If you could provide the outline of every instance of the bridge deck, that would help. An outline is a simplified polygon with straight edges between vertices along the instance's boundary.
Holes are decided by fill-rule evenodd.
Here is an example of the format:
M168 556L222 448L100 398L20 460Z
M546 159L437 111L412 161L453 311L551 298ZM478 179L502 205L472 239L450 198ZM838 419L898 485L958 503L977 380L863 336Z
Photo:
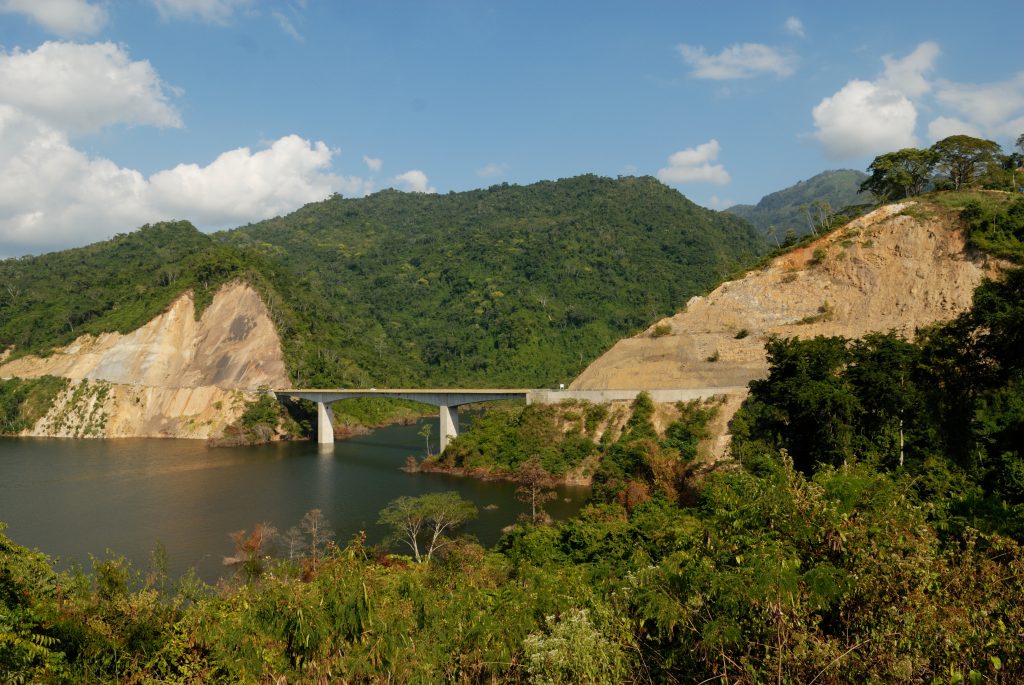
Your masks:
M395 388L379 389L375 388L313 389L308 388L300 389L282 389L273 391L280 394L327 393L359 393L384 395L403 394L515 394L525 395L534 389L514 388L510 389L494 388L404 388Z

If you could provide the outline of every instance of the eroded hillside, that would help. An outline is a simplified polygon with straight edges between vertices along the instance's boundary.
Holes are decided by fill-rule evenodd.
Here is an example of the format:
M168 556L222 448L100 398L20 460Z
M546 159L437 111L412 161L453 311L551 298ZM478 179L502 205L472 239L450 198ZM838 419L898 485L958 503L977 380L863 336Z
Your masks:
M164 437L205 438L222 433L224 426L237 419L245 399L251 399L260 386L285 386L289 383L278 334L259 295L247 284L235 282L222 287L197 321L191 292L178 297L167 310L145 325L129 334L109 333L83 336L47 357L26 356L0 366L0 378L51 375L72 379L72 384L28 434L65 437Z
M571 385L571 389L664 388L699 388L741 386L768 373L763 343L770 336L806 338L821 335L857 337L873 331L896 331L911 338L917 328L953 317L969 308L975 286L998 268L993 260L965 249L965 236L956 213L926 202L887 205L808 245L772 260L767 266L740 279L724 283L707 296L692 298L682 311L655 324L637 336L622 340L595 361Z

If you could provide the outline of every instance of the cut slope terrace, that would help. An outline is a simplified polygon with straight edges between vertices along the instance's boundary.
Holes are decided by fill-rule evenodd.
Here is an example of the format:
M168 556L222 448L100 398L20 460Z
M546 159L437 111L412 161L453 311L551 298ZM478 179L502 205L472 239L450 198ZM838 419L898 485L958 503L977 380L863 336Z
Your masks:
M955 317L971 306L973 290L985 277L997 274L999 262L968 248L957 212L926 202L907 202L881 207L804 246L777 257L762 268L725 283L706 296L692 298L680 312L658 322L639 335L620 341L594 362L569 386L573 390L608 390L624 388L720 388L727 397L723 418L730 418L745 397L746 389L735 389L768 374L764 344L770 337L861 336L873 332L894 332L911 339L919 328ZM714 453L720 457L727 449L728 435L717 435Z

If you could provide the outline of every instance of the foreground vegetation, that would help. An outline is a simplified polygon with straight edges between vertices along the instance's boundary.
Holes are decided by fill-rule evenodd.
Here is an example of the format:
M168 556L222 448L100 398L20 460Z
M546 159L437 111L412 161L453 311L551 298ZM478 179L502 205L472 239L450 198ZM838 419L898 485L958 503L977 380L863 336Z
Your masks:
M469 542L454 543L430 563L417 564L380 556L358 538L321 556L318 563L285 561L253 581L213 590L188 580L172 586L156 567L143 577L115 559L97 563L92 577L53 573L46 559L0 538L0 668L10 681L93 682L533 682L537 683L712 682L732 683L1017 682L1022 679L1024 552L1014 539L972 530L940 536L907 478L882 474L866 464L824 469L808 479L783 459L759 470L715 474L706 481L697 507L682 508L659 495L631 508L615 503L592 505L575 520L552 526L522 526L491 552Z

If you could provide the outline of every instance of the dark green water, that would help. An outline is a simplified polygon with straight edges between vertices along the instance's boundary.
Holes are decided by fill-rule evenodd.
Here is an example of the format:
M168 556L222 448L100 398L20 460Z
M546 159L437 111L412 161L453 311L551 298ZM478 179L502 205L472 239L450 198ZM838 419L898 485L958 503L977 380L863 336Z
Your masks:
M8 524L7 534L19 543L58 557L63 568L75 561L90 569L90 555L101 557L110 549L145 569L158 540L167 548L170 572L176 576L192 566L209 582L225 573L221 559L233 551L228 533L266 521L282 532L298 523L307 510L321 508L343 543L362 530L367 532L369 543L380 542L385 532L376 525L379 510L396 497L455 490L478 506L481 516L465 528L487 546L499 539L501 528L514 521L525 506L514 500L515 485L434 474L410 474L399 470L408 455L422 456L423 444L416 425L390 427L323 449L312 443L288 443L242 448L208 448L202 441L133 439L116 441L0 438L0 520ZM547 508L556 519L574 514L588 493L583 488L566 490Z

